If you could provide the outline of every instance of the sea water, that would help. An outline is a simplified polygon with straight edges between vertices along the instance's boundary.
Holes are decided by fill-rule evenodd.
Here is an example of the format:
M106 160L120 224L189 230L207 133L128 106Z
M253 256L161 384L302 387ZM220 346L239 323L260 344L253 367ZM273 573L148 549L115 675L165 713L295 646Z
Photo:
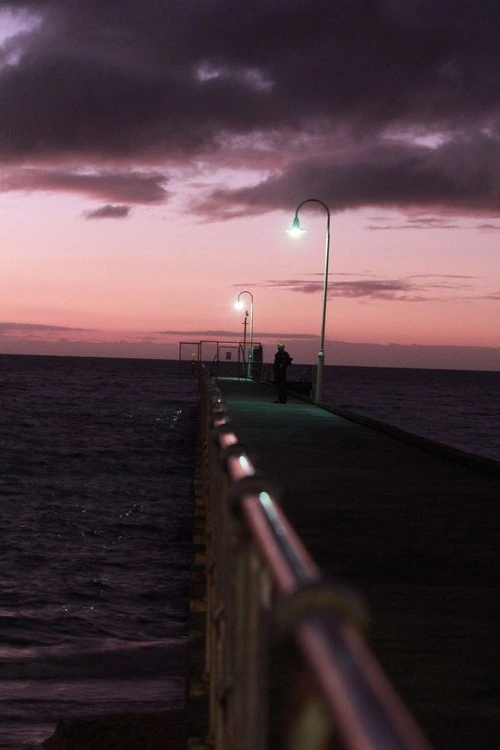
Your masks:
M185 654L191 545L192 490L198 385L193 377L179 377L177 363L135 360L0 356L0 748L12 750L33 746L52 735L59 718L127 711L151 711L180 707L184 699Z
M359 367L325 367L325 374L322 400L330 405L379 420L407 431L476 455L500 461L500 371L476 371Z

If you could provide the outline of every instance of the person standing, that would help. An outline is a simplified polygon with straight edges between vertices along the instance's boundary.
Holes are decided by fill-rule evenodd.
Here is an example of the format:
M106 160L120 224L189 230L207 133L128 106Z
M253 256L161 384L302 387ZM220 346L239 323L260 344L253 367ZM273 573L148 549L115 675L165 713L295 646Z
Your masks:
M274 378L277 390L278 398L274 403L287 403L287 369L293 360L293 359L285 349L284 343L279 343L277 346L277 351L274 358L273 370L274 372Z

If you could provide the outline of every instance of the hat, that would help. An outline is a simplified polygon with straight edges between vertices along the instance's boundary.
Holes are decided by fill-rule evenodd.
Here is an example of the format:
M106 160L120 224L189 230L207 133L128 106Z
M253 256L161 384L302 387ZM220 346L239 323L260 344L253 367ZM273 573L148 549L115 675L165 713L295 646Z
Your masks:
M277 347L280 349L284 348L285 345L283 343L279 343L278 342Z

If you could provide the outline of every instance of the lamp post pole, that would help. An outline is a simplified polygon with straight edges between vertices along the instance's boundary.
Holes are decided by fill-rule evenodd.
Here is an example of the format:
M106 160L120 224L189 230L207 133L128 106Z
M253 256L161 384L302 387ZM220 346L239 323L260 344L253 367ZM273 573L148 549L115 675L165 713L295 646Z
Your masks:
M292 226L290 233L294 235L301 234L303 231L300 225L298 216L299 212L303 205L312 202L320 204L326 210L327 220L327 224L325 250L325 256L323 288L322 317L320 339L320 347L317 360L318 364L317 369L316 392L315 401L320 403L322 396L324 367L325 353L324 349L326 318L328 290L329 257L330 243L330 212L328 206L321 200L314 198L308 198L300 203L296 210Z
M251 300L250 307L250 341L248 362L247 373L247 377L251 377L253 360L253 339L254 319L253 306L254 302L253 295L250 291L244 290L238 294L237 303L238 306L243 304L240 299L241 295L245 294L249 295ZM246 328L248 320L248 309L245 315L245 332L244 355L244 359L246 352Z
M244 325L244 329L243 352L243 361L245 377L246 377L247 362L246 351L247 330L248 320L248 312L246 309L245 313L243 325Z

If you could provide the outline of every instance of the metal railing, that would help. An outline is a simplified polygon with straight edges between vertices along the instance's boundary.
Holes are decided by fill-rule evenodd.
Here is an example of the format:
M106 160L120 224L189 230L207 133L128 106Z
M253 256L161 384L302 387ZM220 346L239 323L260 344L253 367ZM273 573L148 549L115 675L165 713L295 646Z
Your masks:
M207 571L207 602L205 668L209 699L209 722L207 742L218 750L321 750L430 750L427 741L385 676L365 641L363 633L366 621L364 606L356 593L335 582L326 581L282 511L279 502L279 487L258 472L233 430L220 392L211 378L201 378L201 432L203 440L204 490L206 497Z

